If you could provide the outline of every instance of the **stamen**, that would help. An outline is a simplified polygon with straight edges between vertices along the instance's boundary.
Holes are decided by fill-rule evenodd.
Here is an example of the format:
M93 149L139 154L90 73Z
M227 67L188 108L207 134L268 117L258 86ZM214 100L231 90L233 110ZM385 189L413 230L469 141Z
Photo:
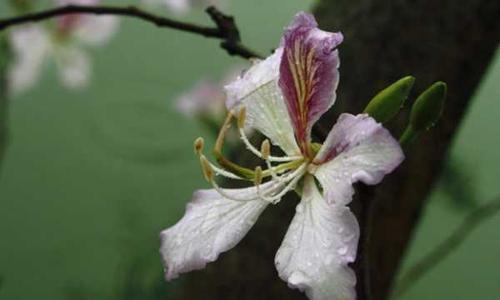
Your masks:
M211 180L210 182L213 187L219 194L225 198L230 200L243 202L257 200L261 200L268 201L271 203L276 203L278 199L288 191L292 189L294 185L302 176L305 163L296 170L283 176L283 182L274 182L270 185L265 187L265 189L261 189L262 184L256 185L257 193L246 197L239 197L235 195L230 195L215 182L215 180ZM279 192L279 193L272 196L273 193L278 192L279 189L283 187L284 184L291 180L291 184L290 184ZM294 178L298 176L298 179Z
M306 170L307 164L302 164L298 169L293 172L290 176L292 178L284 188L277 194L270 196L270 197L261 193L259 193L259 189L257 185L258 195L264 200L274 204L278 203L279 201L285 194L294 189L297 183L302 177Z
M268 160L270 155L270 144L268 139L266 139L262 142L261 147L261 153L264 160Z
M262 153L251 144L243 129L244 128L239 128L240 137L241 139L244 143L248 150L258 157L264 159L264 157ZM279 162L286 162L300 159L303 157L301 156L284 156L282 157L270 156L268 157L270 161Z
M210 162L209 162L211 167L215 172L215 176L220 175L227 178L239 180L249 180L232 173L221 168Z
M238 128L244 128L245 123L246 119L246 107L243 106L240 110L238 115L237 122Z
M272 166L270 161L268 160L270 159L266 159L265 161L267 168L266 172L267 170L270 173L274 181L275 180L282 182L284 180L280 177L279 177L275 171L275 168Z
M217 183L213 180L212 179L211 183L214 189L222 196L227 199L235 201L244 202L252 201L257 200L262 200L262 198L257 194L250 195L249 197L238 197L234 195L230 195L223 189L219 187ZM277 187L272 186L268 188L267 188L265 192L272 192L272 189L274 189Z
M202 137L198 137L194 142L194 150L195 154L200 155L202 154L204 146L204 139Z
M200 162L202 169L203 174L206 180L209 182L213 181L214 173L214 172L209 162L204 155L200 155Z
M262 183L263 176L262 175L262 168L259 166L258 166L255 168L254 183L257 187L258 186Z
M225 136L227 132L231 125L231 121L233 117L233 113L229 111L225 121L221 128L214 147L213 153L216 158L218 163L224 168L234 173L247 179L253 179L254 175L252 170L238 165L234 163L225 157L222 153L222 149L224 142Z

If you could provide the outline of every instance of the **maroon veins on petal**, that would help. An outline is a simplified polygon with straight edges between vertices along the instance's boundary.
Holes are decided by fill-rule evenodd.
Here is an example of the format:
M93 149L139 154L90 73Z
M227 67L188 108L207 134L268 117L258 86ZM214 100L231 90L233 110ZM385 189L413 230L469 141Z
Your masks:
M283 55L281 59L279 85L283 93L289 114L293 124L295 136L304 156L311 157L311 150L309 149L311 128L321 115L329 109L335 100L335 92L339 78L338 70L339 62L337 47L342 41L343 37L341 33L332 33L320 30L313 16L303 12L296 15L295 19L285 32L283 42Z

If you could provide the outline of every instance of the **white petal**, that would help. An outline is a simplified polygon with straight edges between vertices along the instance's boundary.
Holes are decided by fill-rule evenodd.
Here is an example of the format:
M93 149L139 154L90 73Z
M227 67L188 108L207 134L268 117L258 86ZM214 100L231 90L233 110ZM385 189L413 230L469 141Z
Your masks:
M67 87L73 89L81 89L87 87L90 78L91 68L90 60L86 53L80 49L72 46L65 45L57 47L55 54L56 63L59 70L59 76L63 84Z
M189 10L191 8L191 4L189 0L164 0L164 2L168 9L172 11L175 14L179 15L186 14Z
M356 281L354 272L346 265L355 260L359 235L359 227L356 219L349 209L342 205L328 205L320 194L312 176L307 176L305 182L302 199L296 209L296 213L275 258L275 262L280 278L287 282L290 287L299 289L305 292L311 300L355 300L355 292L354 288Z
M246 234L254 224L257 218L269 203L261 200L243 201L237 201L226 199L214 190L199 190L194 193L192 200L187 206L185 215L177 224L161 232L161 247L160 251L166 268L166 280L174 279L181 273L204 268L207 263L215 261L220 253L224 252L234 247ZM255 187L240 189L224 189L225 192L236 197L245 197L258 194Z
M330 132L324 144L315 158L315 162L321 162L314 174L321 184L324 190L325 197L329 203L347 204L351 201L354 190L352 184L358 181L372 185L380 182L385 175L393 171L404 159L404 154L398 142L392 137L390 133L372 118L365 114L355 116L350 114L342 114Z
M257 62L244 74L232 83L226 86L227 98L226 106L230 110L234 110L238 111L241 106L245 106L247 114L246 122L245 126L256 129L265 135L276 145L282 148L284 152L290 155L299 155L300 151L295 141L293 129L291 122L282 93L277 83L282 52L280 47L275 53L263 61Z
M84 18L75 31L75 35L77 39L88 45L95 46L100 46L107 42L117 31L119 26L119 20L117 17L109 16L95 16L85 15Z
M8 74L10 89L15 93L23 91L34 85L41 75L41 69L50 47L48 35L42 27L34 25L30 25L11 29L9 38L14 54L14 60L9 69Z

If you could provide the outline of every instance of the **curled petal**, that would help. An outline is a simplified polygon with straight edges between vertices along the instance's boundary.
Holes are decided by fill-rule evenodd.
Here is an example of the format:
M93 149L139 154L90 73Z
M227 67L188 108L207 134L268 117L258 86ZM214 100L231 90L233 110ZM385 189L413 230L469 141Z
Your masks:
M40 76L44 60L47 56L50 50L50 46L48 34L39 26L33 25L29 25L12 29L9 34L9 39L13 49L14 55L14 61L10 65L8 72L9 81L9 85L13 92L15 93L23 91L34 85Z
M226 87L227 97L226 105L229 110L234 110L238 111L242 106L246 107L247 114L245 127L254 128L261 132L269 138L272 143L283 149L283 151L289 155L296 155L300 152L294 137L291 121L286 108L283 97L277 84L282 48L276 50L274 54L262 61L256 62L248 71Z
M302 199L296 209L296 213L275 258L275 262L280 278L287 282L290 287L299 289L305 292L311 300L354 300L356 279L353 271L348 267L348 263L355 260L359 235L359 227L356 219L349 209L342 205L334 206L328 205L319 192L312 176L307 176L305 182Z
M314 160L315 164L319 165L315 171L315 175L323 187L325 196L328 202L346 204L350 202L354 192L352 184L358 181L371 185L379 183L385 175L393 171L404 160L404 154L399 144L384 127L366 114L354 115L345 113L340 116Z
M313 16L302 12L297 15L292 23L285 33L283 41L283 54L280 66L280 72L279 85L282 89L286 104L294 127L295 135L303 153L307 155L309 151L310 132L313 124L318 120L321 115L333 105L335 98L335 91L337 87L339 78L338 70L339 62L337 47L342 41L343 37L340 33L332 33L323 31L318 28Z
M160 251L166 268L166 279L170 280L177 277L181 273L204 268L207 263L215 261L221 253L233 248L246 234L254 224L257 218L269 203L258 199L249 201L235 201L224 198L216 190L199 190L194 193L192 200L188 203L184 217L173 226L161 232L161 247ZM225 194L237 197L249 197L253 195L257 196L257 191L255 187L240 189L224 189Z

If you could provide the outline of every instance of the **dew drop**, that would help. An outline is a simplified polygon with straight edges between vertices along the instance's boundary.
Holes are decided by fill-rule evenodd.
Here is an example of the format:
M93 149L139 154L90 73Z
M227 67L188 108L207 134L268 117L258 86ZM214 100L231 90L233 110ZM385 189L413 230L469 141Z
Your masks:
M346 254L348 250L346 246L342 246L338 248L337 251L339 255L344 255Z

